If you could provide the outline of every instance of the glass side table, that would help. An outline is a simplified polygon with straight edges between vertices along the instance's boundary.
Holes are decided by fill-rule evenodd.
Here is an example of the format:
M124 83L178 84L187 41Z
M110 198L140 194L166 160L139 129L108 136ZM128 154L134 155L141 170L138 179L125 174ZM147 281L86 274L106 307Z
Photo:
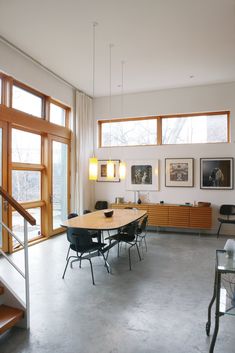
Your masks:
M217 250L216 255L215 274L213 295L208 308L208 320L206 324L206 333L209 337L210 333L211 323L211 311L214 301L215 303L215 325L212 340L210 346L209 353L213 353L216 340L219 328L219 320L221 316L226 315L235 315L235 259L228 257L226 250Z

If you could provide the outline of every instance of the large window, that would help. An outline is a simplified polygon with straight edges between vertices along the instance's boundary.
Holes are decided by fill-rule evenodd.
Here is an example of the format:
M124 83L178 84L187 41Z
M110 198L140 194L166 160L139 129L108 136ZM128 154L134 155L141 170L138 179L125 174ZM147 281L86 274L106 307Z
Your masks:
M16 129L12 129L12 161L14 162L25 163L37 164L41 163L41 136L36 134Z
M123 146L146 145L150 145L157 144L157 119L155 118L151 119L143 119L129 120L102 122L101 127L102 125L102 147L113 146Z
M166 118L162 118L162 143L165 144L205 143L227 142L228 138L228 118L227 114L223 114L219 115L205 115L184 117Z
M141 118L119 119L114 119L110 121L98 121L99 127L99 147L122 146L176 144L210 143L218 143L229 142L229 111L223 112L208 113L168 116L161 116Z
M52 103L50 103L50 122L51 122L58 125L62 126L66 126L66 110L60 106L56 104Z
M0 103L4 103L1 107L0 134L0 185L22 205L36 220L36 226L28 225L29 237L30 242L65 231L61 226L62 220L66 219L69 212L70 192L70 172L69 168L71 132L69 128L69 118L70 108L48 96L0 72ZM2 207L0 202L0 219L23 240L24 232L23 219L13 207ZM0 225L0 246L6 251L11 252L20 245L17 241L12 239L7 232L3 232Z
M37 117L41 117L43 116L42 109L42 98L22 88L15 85L13 85L12 102L12 107L19 110Z

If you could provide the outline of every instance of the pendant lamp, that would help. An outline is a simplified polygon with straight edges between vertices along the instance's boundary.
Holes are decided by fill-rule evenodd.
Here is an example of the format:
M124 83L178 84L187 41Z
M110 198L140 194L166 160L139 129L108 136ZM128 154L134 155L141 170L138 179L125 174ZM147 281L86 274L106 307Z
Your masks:
M97 180L98 176L98 160L95 156L95 151L94 153L95 147L95 128L94 126L95 124L93 120L93 155L92 158L89 158L89 180ZM93 105L94 107L94 103L95 85L95 29L98 24L97 22L93 22L93 59L92 64L93 68L92 72L93 90ZM94 119L94 113L93 115L93 119Z

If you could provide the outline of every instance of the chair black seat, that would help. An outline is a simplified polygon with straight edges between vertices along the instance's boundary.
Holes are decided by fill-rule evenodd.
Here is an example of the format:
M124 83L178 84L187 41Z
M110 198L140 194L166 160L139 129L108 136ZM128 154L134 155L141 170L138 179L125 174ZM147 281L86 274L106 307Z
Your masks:
M141 260L141 258L138 245L137 242L137 233L136 231L138 226L138 222L136 221L135 221L122 228L118 233L110 236L105 239L109 239L110 243L113 239L114 240L118 242L118 257L119 255L119 243L122 242L126 243L130 245L128 249L129 261L129 267L131 271L131 256L130 251L133 246L136 246L139 257L140 262Z
M235 218L231 219L230 216L235 216L235 205L228 204L224 204L223 206L222 204L219 211L220 215L226 216L226 218L219 217L218 220L220 223L217 233L217 237L218 237L220 232L221 226L223 224L235 224Z
M235 219L231 220L233 219L230 219L218 218L218 221L222 223L233 224L235 224Z
M130 235L129 234L125 232L121 232L116 234L109 236L111 237L105 238L108 239L120 241L129 242L134 241L135 237L136 236Z
M88 252L91 251L101 250L106 244L104 243L92 243L94 244L90 244L90 246L76 246L75 244L71 244L70 246L70 250L71 249L77 252L82 253Z

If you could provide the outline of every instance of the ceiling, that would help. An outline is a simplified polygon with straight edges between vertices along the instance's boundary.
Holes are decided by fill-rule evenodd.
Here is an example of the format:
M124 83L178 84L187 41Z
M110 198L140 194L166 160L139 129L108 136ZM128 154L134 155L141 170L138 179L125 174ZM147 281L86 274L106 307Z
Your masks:
M96 55L95 96L102 96L109 95L109 44L113 42L112 57L112 94L121 94L121 61L125 60L124 69L124 92L128 93L223 82L235 81L235 0L39 0L0 0L0 32L2 36L19 48L87 94L92 95L92 23L96 20L99 24L96 28Z

